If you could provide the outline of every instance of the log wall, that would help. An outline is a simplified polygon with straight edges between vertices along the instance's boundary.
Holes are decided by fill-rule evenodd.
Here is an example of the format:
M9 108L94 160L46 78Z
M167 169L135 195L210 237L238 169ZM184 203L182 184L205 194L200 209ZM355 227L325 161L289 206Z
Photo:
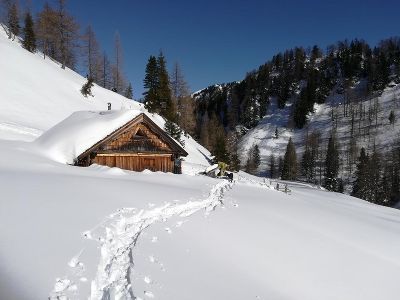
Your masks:
M142 171L146 169L153 171L173 172L174 168L174 162L172 159L172 154L139 154L121 153L103 154L99 153L91 162L94 163L111 167L117 167L123 169L135 171Z

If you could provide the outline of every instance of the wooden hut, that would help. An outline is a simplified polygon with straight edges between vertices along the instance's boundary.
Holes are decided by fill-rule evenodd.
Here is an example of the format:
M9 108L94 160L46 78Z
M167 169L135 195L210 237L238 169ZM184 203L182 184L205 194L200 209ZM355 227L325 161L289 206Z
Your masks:
M75 161L75 165L80 166L88 166L95 163L101 165L135 171L142 171L146 169L154 171L181 173L180 160L180 156L187 156L188 154L183 148L162 129L158 126L145 114L141 113L125 124L96 143L77 157Z

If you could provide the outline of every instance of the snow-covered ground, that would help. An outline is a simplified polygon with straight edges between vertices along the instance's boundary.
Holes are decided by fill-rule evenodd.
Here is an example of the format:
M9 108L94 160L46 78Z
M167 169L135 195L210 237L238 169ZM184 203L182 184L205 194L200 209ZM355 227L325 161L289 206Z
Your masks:
M236 174L233 183L194 174L207 165L208 152L192 139L186 139L186 151L190 153L184 165L184 175L144 172L139 173L93 165L88 168L72 167L54 158L50 149L33 140L75 111L89 110L94 111L103 110L109 101L116 110L122 107L143 110L139 104L97 87L94 98L86 99L78 93L84 79L70 70L63 71L55 63L25 51L0 33L0 256L0 299L181 299L398 299L400 288L397 281L400 274L400 211L375 205L347 196L328 192L301 183L288 183L290 194L273 190L276 184L244 173ZM153 118L161 127L163 120L154 114Z

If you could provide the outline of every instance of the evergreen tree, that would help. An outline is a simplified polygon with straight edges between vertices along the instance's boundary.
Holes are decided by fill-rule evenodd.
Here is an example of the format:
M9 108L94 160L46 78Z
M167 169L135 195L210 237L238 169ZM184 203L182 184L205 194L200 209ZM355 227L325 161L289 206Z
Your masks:
M276 178L276 168L275 157L272 153L270 156L269 163L269 170L270 178Z
M183 146L184 146L184 141L182 138L182 129L176 124L169 120L167 120L164 126L164 130L173 138L177 141Z
M336 191L337 189L337 179L339 168L339 155L337 142L335 137L332 133L329 139L325 164L325 180L324 187L329 190L332 191Z
M284 180L296 180L297 178L297 157L295 147L293 143L291 138L290 138L288 143L284 157L283 162L281 177Z
M369 186L368 185L368 166L369 158L364 148L361 148L360 155L358 159L357 169L355 174L356 179L353 185L352 197L353 196L363 199L367 199Z
M282 156L279 156L278 163L278 176L282 176L281 175L283 171L283 160Z
M380 156L376 148L376 146L374 150L374 151L368 163L368 180L369 194L365 200L367 200L374 203L380 202L382 197L382 190L380 189L381 179L381 167Z
M133 89L131 83L129 83L129 84L125 91L125 97L129 99L133 99Z
M88 77L87 81L83 86L82 85L81 92L84 97L90 96L88 95L93 96L91 90L94 85L93 82L95 81L90 77Z
M258 168L261 162L259 146L257 145L255 145L252 151L252 157L255 169L259 169Z
M239 171L240 167L240 161L239 156L237 152L237 150L230 155L230 169L233 171Z
M25 17L24 24L23 32L24 34L24 39L22 43L23 47L27 50L33 53L36 49L36 38L34 30L34 25L32 17L30 13L31 12L27 12Z
M248 173L255 175L257 174L257 171L260 164L260 153L258 145L255 145L251 147L248 153L248 157L246 162L245 171Z
M220 134L216 137L214 148L213 146L213 152L216 161L221 162L229 163L229 155L226 148L226 143L224 135Z
M159 88L159 80L157 60L156 56L150 56L146 67L144 83L144 88L147 90L143 93L144 97L145 107L151 112L160 112L161 106L158 97L157 93Z
M312 156L312 153L308 146L306 146L306 149L303 155L301 163L301 172L308 182L312 182L313 176L313 168L314 160Z
M392 109L390 112L389 118L388 118L391 125L393 125L394 128L394 126L396 117L395 119L395 115L393 110Z
M382 177L379 183L379 188L381 191L381 195L378 203L382 205L388 205L391 201L392 192L392 188L393 168L392 164L388 163L387 162L383 169L383 172Z
M279 137L278 127L276 127L274 137L276 139L280 138Z
M161 51L157 59L158 75L158 86L157 93L158 101L160 101L160 114L169 120L176 121L176 108L172 101L171 91L168 72L166 66L166 61L164 56Z

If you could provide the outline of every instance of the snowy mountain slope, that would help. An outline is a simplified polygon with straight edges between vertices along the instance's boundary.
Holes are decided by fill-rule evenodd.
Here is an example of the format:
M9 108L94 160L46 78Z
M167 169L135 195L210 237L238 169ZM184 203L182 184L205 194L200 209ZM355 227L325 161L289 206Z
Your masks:
M131 109L146 112L142 104L131 100L111 91L95 85L93 89L93 97L86 98L81 94L80 89L87 80L70 69L62 70L57 63L48 58L44 60L40 53L33 54L23 49L18 42L9 40L2 28L0 30L0 139L32 141L44 132L77 111L101 111L107 109L107 103L111 103L113 110L126 110ZM189 154L183 166L183 170L190 173L200 170L196 165L208 166L209 151L200 145L190 137L183 137L186 150ZM163 129L165 121L160 116L153 114L148 115Z
M327 100L325 104L314 104L314 113L309 114L307 125L302 129L293 129L290 123L292 107L292 102L287 103L285 109L278 109L275 98L273 98L267 114L256 127L248 131L240 140L239 151L242 161L246 161L249 149L255 144L259 145L261 156L261 164L259 170L263 175L269 169L268 165L269 157L272 153L276 157L284 155L290 136L296 145L297 157L299 162L304 150L304 146L307 135L315 131L321 133L321 140L320 149L325 153L332 128L336 128L336 135L338 139L341 158L347 157L346 152L349 148L351 125L351 117L349 113L345 117L343 109L343 95L333 94ZM357 156L361 147L365 147L367 151L372 152L374 145L382 152L389 151L394 142L400 138L400 124L397 120L393 126L389 121L389 114L392 109L396 116L400 116L400 106L397 99L400 99L400 85L385 89L382 95L372 98L357 99L354 103L355 113L354 131L356 136ZM375 126L375 117L371 122L370 136L366 133L369 121L367 116L359 122L359 110L360 104L368 115L369 108L373 109L377 102L378 110L377 126ZM348 171L343 167L339 170L343 177L348 175ZM275 138L275 129L278 129L279 137ZM342 161L342 166L347 162Z

